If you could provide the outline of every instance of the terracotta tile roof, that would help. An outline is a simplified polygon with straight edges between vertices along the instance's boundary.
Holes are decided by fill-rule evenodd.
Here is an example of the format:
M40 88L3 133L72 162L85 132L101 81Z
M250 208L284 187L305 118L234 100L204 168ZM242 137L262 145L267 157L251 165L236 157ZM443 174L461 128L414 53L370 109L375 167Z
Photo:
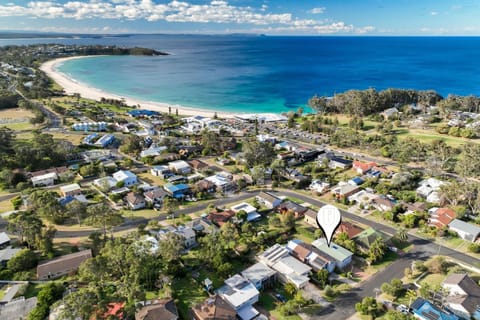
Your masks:
M200 160L196 159L193 160L192 160L188 163L196 170L202 170L210 166L206 163Z
M433 219L432 224L438 227L438 228L442 228L446 226L456 218L456 212L449 208L438 208L432 217Z
M209 220L221 227L221 226L227 222L234 216L235 216L235 212L231 210L224 210L226 211L222 211L212 212L208 217Z
M305 262L306 257L311 253L311 246L307 245L304 243L299 243L294 249L292 253L292 255L298 259L303 262Z
M362 232L365 229L363 229L358 226L346 221L342 221L340 225L337 229L335 233L335 235L337 235L343 232L347 233L348 237L351 239Z
M372 168L377 166L378 165L374 162L365 163L360 161L353 161L353 168L357 169L361 169L362 171L363 174Z

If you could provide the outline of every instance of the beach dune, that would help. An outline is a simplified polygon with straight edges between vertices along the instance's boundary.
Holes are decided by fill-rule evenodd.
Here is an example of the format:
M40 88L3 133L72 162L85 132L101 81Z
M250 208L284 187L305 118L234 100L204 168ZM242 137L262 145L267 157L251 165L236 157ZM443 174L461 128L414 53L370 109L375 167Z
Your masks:
M220 118L231 118L235 115L232 113L222 112L211 110L202 109L191 107L187 107L175 104L162 103L158 102L144 101L125 96L120 96L97 89L81 83L71 78L57 70L57 66L65 61L83 58L87 56L76 56L74 57L58 58L46 62L39 68L44 72L59 85L63 88L66 94L71 94L78 93L81 97L99 101L103 98L110 99L124 100L126 104L133 107L140 106L140 108L158 111L168 113L170 107L173 114L177 108L180 115L198 115L206 117L214 117L215 111Z

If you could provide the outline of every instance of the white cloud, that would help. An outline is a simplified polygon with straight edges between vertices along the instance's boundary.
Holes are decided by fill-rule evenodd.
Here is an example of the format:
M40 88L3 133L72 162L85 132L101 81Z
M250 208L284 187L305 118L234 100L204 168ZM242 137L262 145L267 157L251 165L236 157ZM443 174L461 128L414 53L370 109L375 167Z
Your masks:
M324 7L318 7L311 9L309 12L313 14L323 14L326 10L326 8Z
M341 21L333 22L327 22L319 20L297 18L290 13L275 13L267 12L268 6L264 4L257 8L231 5L226 0L212 0L203 4L191 3L179 0L174 0L167 3L158 4L153 0L91 0L87 2L66 0L66 2L44 1L31 1L26 6L16 5L12 3L5 5L0 5L0 17L23 16L31 18L43 18L50 19L63 18L80 20L89 19L110 19L158 21L204 23L230 23L247 25L268 26L267 30L283 30L291 32L316 33L365 33L373 31L373 27L356 28ZM325 7L314 8L309 12L319 14L325 12Z
M438 12L434 11L433 11L429 14L433 16L439 15L438 14Z

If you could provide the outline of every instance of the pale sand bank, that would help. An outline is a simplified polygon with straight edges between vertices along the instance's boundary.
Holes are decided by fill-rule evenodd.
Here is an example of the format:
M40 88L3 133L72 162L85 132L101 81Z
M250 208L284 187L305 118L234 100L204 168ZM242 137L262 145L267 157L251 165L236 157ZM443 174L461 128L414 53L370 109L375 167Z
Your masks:
M78 82L57 70L57 65L69 60L84 58L86 56L76 56L74 57L59 58L45 62L40 68L44 72L58 84L63 87L66 94L71 94L78 93L81 97L99 101L101 98L122 100L123 98L127 105L134 106L140 105L142 109L148 109L167 113L170 106L172 113L175 113L177 108L180 115L198 115L206 117L214 117L215 111L210 110L186 107L182 105L144 101L128 97L120 96L100 90ZM221 112L217 111L218 117L225 118L231 118L235 115L233 113Z

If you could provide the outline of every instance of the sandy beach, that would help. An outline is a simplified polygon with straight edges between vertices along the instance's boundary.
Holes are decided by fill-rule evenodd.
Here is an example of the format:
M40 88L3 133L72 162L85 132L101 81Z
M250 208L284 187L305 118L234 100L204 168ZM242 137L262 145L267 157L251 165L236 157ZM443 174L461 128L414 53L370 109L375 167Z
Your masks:
M59 58L45 62L40 68L44 72L59 85L64 88L65 94L71 94L78 93L81 97L99 101L101 98L114 99L124 99L126 103L131 106L135 106L139 105L143 109L155 110L156 111L167 113L170 106L173 114L177 108L180 115L198 115L208 117L213 117L216 111L187 107L175 104L152 102L139 100L124 96L120 96L100 90L78 82L77 81L58 71L56 67L57 65L69 60L84 58L86 56L74 56L76 57ZM235 115L233 113L217 112L218 117L225 118L231 118Z

